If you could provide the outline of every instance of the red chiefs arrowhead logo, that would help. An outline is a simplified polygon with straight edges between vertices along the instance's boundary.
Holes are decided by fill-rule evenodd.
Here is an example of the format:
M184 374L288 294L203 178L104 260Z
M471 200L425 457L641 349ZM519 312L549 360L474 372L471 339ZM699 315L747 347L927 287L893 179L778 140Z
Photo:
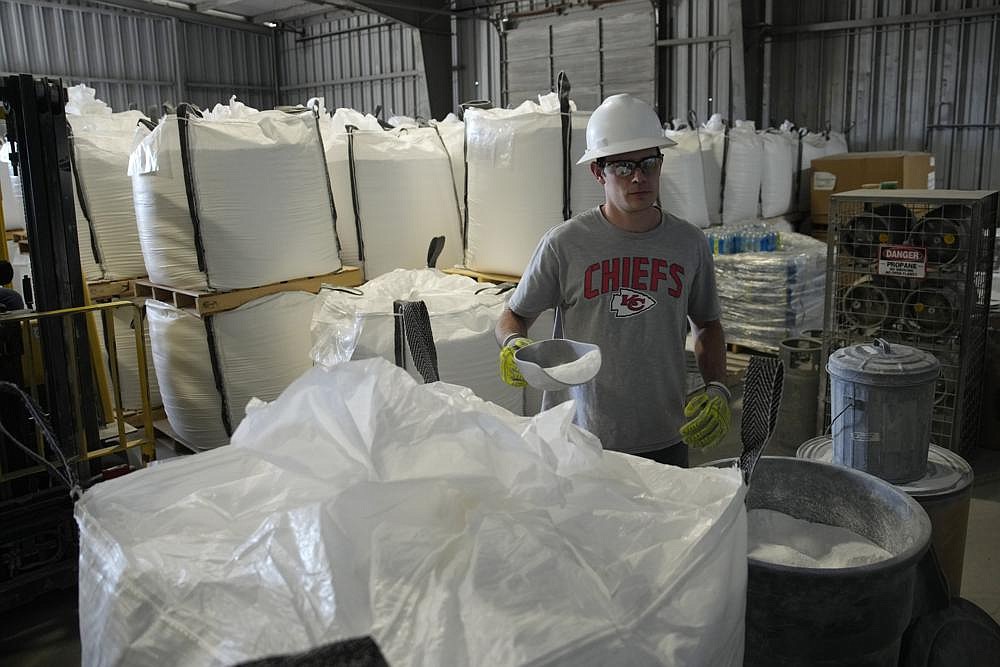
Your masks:
M653 307L657 303L654 299L646 294L625 288L621 289L612 295L611 302L611 310L617 318L629 317L645 311Z

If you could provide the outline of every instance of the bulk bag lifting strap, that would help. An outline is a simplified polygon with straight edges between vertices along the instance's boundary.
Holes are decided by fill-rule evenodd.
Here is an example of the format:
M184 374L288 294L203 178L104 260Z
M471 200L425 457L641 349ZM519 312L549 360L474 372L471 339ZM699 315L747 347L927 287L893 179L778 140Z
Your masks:
M198 211L197 198L194 185L190 146L189 125L188 119L189 113L193 111L198 117L202 117L200 110L194 105L187 103L181 103L176 110L178 126L182 167L186 194L190 216L194 232L194 239L198 270L205 274L207 284L211 284L206 264L204 244L201 232L201 224Z
M572 176L571 172L572 166L570 152L571 148L572 124L569 102L570 83L565 73L561 71L558 75L557 91L559 98L559 105L562 129L562 166L563 188L563 216L566 221L572 217L572 212L570 202L571 180Z
M103 262L97 239L97 233L91 215L87 198L85 195L84 188L77 166L76 155L76 150L72 130L68 139L70 160L73 178L77 197L79 205L90 233L90 243L92 255L95 263L99 265Z
M213 316L208 315L203 318L214 381L216 389L220 398L222 424L227 436L232 437L233 429L230 413L228 396L225 385L225 379L219 356L214 327Z
M352 204L356 229L358 249L358 257L361 262L365 261L364 243L360 213L360 208L357 181L354 142L355 137L354 133L358 128L352 124L345 127L348 135L348 162L351 186Z
M423 301L406 301L398 300L393 303L394 322L395 364L401 368L406 368L404 345L408 347L415 366L425 383L438 382L439 377L437 353L427 307Z
M340 239L337 233L337 213L329 168L326 158L320 122L319 123L320 109L318 101L314 99L312 109L318 142L317 143L320 154L321 162L325 176L325 181L331 214L334 237L336 249L339 257L342 249ZM298 110L288 112L293 113Z

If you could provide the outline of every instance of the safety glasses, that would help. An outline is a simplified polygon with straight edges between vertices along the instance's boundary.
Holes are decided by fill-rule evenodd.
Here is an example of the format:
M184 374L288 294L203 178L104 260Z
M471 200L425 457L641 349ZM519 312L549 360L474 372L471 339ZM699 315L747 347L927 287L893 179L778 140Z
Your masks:
M663 155L659 154L636 161L634 160L625 160L607 161L599 160L598 163L602 170L609 168L612 174L619 177L631 177L637 168L647 175L653 173L660 165L663 159Z

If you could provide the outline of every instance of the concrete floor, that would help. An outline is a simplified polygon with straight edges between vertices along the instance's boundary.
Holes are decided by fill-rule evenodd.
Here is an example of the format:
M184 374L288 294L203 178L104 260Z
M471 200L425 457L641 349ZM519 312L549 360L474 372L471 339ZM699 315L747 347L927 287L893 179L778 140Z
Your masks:
M46 594L27 605L0 615L0 663L6 667L69 667L80 664L81 657L78 624L76 590L64 590ZM1000 532L996 528L1000 523L1000 452L982 449L974 452L970 459L976 474L972 497L964 562L962 596L976 604L1000 623L1000 577L996 577L998 556L1000 552ZM734 413L734 427L722 444L710 450L692 451L691 464L696 465L712 460L736 456L740 450L739 435L740 400L737 396ZM173 454L162 448L159 453L160 458Z

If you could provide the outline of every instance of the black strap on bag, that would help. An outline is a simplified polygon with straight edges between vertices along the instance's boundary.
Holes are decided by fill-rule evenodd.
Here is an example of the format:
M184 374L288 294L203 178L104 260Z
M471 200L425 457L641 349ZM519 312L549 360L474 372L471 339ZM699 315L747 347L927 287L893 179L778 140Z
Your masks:
M443 147L448 160L452 175L452 181L455 205L459 221L459 234L464 237L464 225L462 218L462 209L457 189L457 184L454 179L454 167L451 155L445 142L440 132L439 126L435 123L434 128L441 144ZM463 249L464 247L464 238L463 239Z
M728 158L730 139L729 133L731 128L727 122L724 126L724 145L723 158L721 170L720 187L720 198L719 213L723 223L726 221L723 219L726 178L726 173L728 162Z
M571 161L571 148L572 126L570 113L569 96L571 85L564 71L560 71L557 80L557 90L559 101L562 136L562 168L563 200L563 219L567 220L572 217L571 202L571 180L572 176Z
M435 268L438 260L444 248L446 241L445 236L437 236L432 238L428 246L426 268Z
M803 146L803 140L804 136L807 132L807 128L799 128L797 132L798 139L797 143L796 172L797 176L795 184L795 208L799 211L803 184L802 181L805 174L805 170L802 166Z
M228 437L232 436L233 430L229 408L229 402L225 386L224 376L218 351L214 328L214 317L206 314L203 319L208 345L215 387L219 396L221 405L221 416L224 429Z
M355 132L358 128L352 125L347 125L345 128L348 134L348 162L350 178L352 198L352 204L355 221L358 246L358 252L359 260L363 262L365 259L364 244L360 211L359 197L356 173L356 166L354 150L354 144Z
M339 257L341 250L341 244L337 230L337 212L332 188L332 184L324 146L319 118L320 113L318 101L314 101L312 108L321 162L323 169L331 214L336 249Z
M189 117L193 112L198 118L202 117L200 110L194 105L187 103L182 103L177 108L177 115L182 166L188 207L194 232L194 239L198 270L206 274L206 283L210 284L207 267L205 251L201 228L194 178L190 142L190 128Z
M94 260L98 265L102 264L102 256L98 244L96 231L89 208L88 202L76 162L76 154L74 138L71 131L68 137L70 161L77 199L86 224L89 230L90 242L92 256Z
M435 382L439 380L437 353L433 338L433 334L426 305L423 301L406 301L398 300L393 303L395 360L398 367L405 368L405 353L407 346L415 366L425 383Z

